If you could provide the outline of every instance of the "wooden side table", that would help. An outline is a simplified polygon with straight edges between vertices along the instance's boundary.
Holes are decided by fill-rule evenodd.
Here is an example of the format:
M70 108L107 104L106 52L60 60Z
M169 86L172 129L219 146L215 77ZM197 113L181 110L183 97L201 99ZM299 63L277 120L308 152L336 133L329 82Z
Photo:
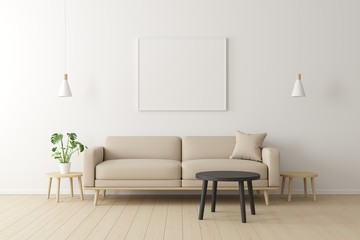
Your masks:
M303 178L304 186L304 194L306 198L307 196L307 178L310 178L311 180L312 191L313 197L313 201L317 201L316 196L315 185L314 178L318 176L318 174L313 172L282 172L281 171L280 176L282 176L282 180L281 195L283 195L285 186L285 182L287 177L289 178L288 200L290 202L291 202L292 188L292 179L295 178Z
M72 198L74 196L73 191L73 178L77 177L78 179L79 186L80 192L80 197L82 201L84 198L83 193L82 182L81 178L83 175L83 173L81 172L71 172L67 174L61 174L58 172L51 172L45 174L49 177L49 181L47 199L51 198L50 197L51 188L52 182L52 178L57 178L57 188L56 201L59 202L60 194L60 184L61 178L69 178L70 182L70 186L71 194Z

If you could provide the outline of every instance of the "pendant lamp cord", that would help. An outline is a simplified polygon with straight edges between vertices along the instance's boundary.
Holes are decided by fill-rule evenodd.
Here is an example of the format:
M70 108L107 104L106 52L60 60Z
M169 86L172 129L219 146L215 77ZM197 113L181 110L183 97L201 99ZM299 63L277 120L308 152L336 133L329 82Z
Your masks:
M64 67L65 75L67 72L67 10L66 12L67 8L67 2L68 1L64 0Z
M301 53L300 44L300 40L301 36L300 31L301 26L300 21L300 12L301 14L300 7L300 0L297 0L297 67L298 71L297 72L298 74L301 73L300 60L300 51Z

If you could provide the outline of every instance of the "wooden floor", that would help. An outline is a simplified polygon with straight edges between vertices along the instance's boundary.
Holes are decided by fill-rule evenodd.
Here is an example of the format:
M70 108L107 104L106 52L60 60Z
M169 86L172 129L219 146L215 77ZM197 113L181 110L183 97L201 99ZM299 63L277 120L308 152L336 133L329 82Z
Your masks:
M180 196L176 195L152 195L138 196L110 195L105 198L99 199L99 206L93 206L92 196L85 196L85 201L80 201L78 197L62 196L58 205L54 199L47 200L44 195L0 195L0 239L32 239L36 240L45 239L93 239L97 240L106 239L133 239L137 240L146 239L154 240L167 239L201 239L205 240L218 239L228 240L235 239L264 239L268 240L315 239L360 239L360 196L318 196L318 202L314 202L299 195L293 197L293 202L288 203L285 197L271 196L271 205L265 207L263 197L255 197L257 215L251 215L247 204L247 217L248 223L241 223L238 195L219 195L217 203L217 213L210 213L210 198L208 198L203 221L198 221L199 195Z

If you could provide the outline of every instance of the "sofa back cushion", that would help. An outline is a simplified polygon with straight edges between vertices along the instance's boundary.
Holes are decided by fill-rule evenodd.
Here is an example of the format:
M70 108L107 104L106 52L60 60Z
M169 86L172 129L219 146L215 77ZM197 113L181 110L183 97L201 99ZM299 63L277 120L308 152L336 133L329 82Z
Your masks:
M235 136L187 136L182 138L182 160L184 161L188 160L201 159L229 159L234 149L236 142Z
M104 152L104 160L119 159L168 159L181 161L181 139L178 137L146 136L111 136L106 138Z

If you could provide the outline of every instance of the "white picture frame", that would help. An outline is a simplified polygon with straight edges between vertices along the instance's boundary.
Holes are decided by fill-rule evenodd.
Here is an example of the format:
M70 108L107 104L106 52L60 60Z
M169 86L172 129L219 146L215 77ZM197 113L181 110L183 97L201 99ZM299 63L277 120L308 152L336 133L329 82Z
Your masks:
M137 77L138 103L137 107L138 111L227 111L227 39L223 37L139 37L137 40Z

